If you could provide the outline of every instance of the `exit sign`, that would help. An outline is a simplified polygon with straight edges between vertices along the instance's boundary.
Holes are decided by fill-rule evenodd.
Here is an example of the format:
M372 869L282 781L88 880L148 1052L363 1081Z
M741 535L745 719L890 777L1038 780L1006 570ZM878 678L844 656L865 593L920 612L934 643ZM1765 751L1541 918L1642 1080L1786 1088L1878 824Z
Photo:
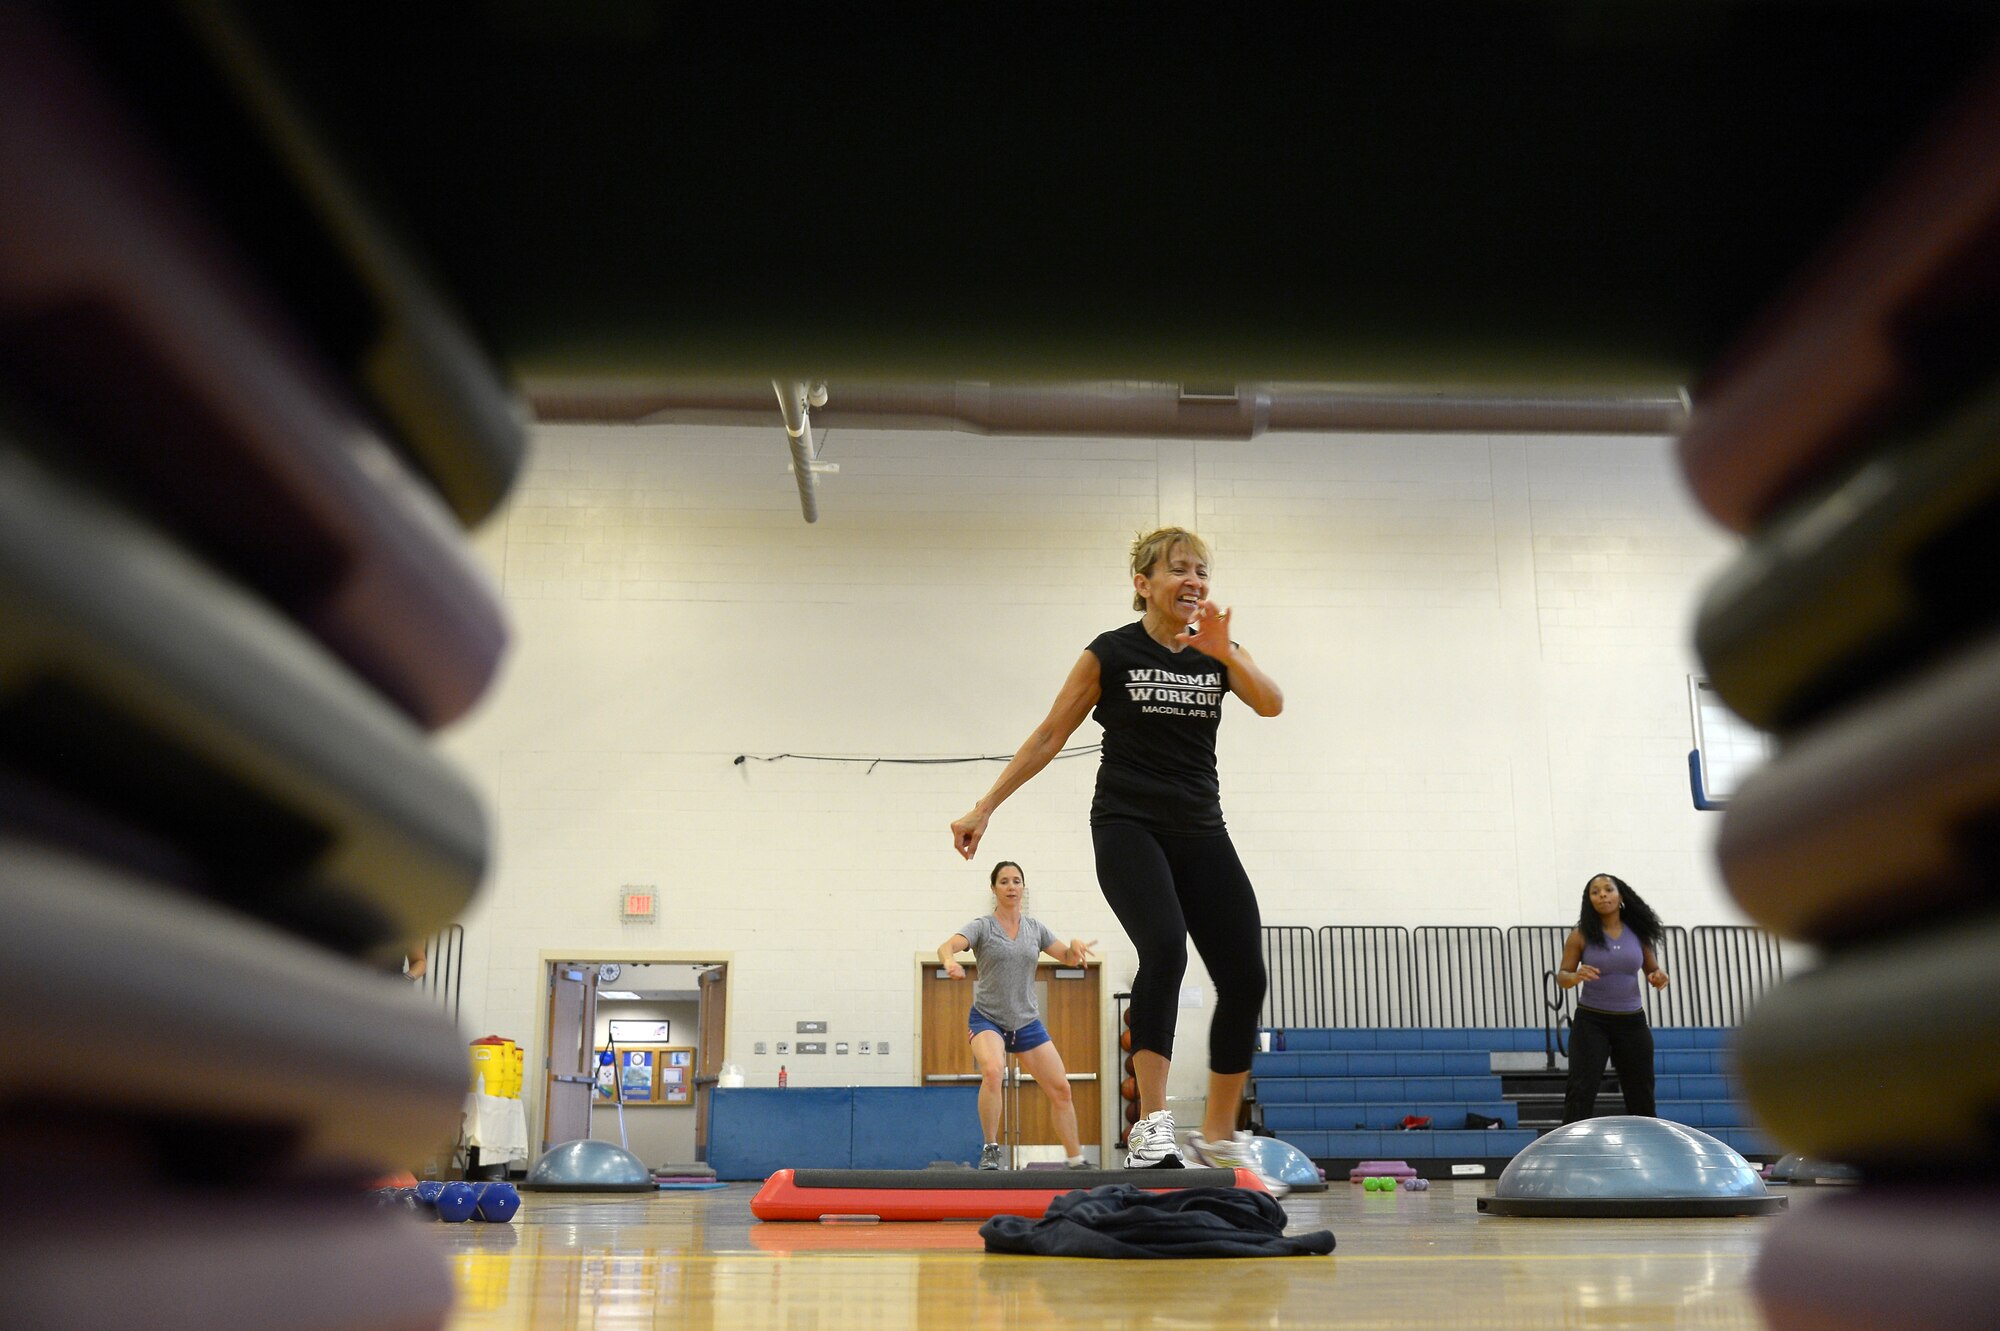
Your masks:
M657 894L653 887L636 887L628 886L621 889L621 919L628 921L652 921L656 915Z

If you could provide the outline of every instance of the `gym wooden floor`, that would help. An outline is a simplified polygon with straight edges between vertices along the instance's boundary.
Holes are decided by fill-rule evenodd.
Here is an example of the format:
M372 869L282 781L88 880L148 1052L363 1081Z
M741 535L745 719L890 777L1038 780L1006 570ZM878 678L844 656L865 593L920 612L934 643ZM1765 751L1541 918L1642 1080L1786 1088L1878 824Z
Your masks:
M461 1297L450 1331L576 1328L846 1328L953 1327L976 1331L1068 1321L1115 1328L1227 1327L1482 1328L1763 1327L1746 1285L1766 1220L1533 1220L1478 1216L1474 1206L1491 1182L1439 1182L1428 1192L1367 1193L1350 1184L1285 1199L1293 1231L1331 1227L1338 1241L1333 1256L1227 1261L1102 1261L985 1255L974 1223L762 1223L748 1213L755 1184L733 1184L719 1191L601 1196L527 1194L512 1224L431 1225L427 1232L447 1251Z

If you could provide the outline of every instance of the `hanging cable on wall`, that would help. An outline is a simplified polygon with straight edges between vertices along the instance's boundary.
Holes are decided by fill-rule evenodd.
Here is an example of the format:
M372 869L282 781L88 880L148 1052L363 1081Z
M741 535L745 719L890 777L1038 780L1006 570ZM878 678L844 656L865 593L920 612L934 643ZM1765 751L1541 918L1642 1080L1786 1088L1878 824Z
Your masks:
M1010 753L1000 754L921 758L877 756L873 757L787 753L770 755L740 754L733 759L733 765L742 766L750 761L773 763L789 759L814 762L864 764L870 773L879 764L917 765L949 765L988 762L1007 762L1015 755ZM1051 761L1085 756L1102 751L1101 743L1068 747L1059 751Z

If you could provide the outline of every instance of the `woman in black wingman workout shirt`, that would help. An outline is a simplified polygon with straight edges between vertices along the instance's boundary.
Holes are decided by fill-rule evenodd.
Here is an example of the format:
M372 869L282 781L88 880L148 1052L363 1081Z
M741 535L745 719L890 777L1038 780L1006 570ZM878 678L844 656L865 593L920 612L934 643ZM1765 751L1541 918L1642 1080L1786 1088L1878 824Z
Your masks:
M1178 1168L1182 1163L1165 1099L1187 944L1191 939L1216 985L1216 1010L1211 1023L1209 1088L1202 1128L1189 1136L1189 1152L1203 1165L1258 1168L1247 1135L1236 1130L1266 984L1258 908L1253 889L1228 837L1220 808L1214 746L1225 693L1233 693L1261 716L1278 716L1284 702L1280 688L1229 635L1231 612L1208 604L1210 552L1199 536L1179 528L1164 528L1139 538L1130 551L1135 605L1143 618L1095 638L1073 667L1050 711L971 810L952 824L954 847L967 859L974 855L994 809L1056 756L1087 714L1105 728L1091 824L1099 886L1140 955L1130 1007L1133 1061L1142 1117L1128 1134L1127 1168ZM1283 1188L1258 1169L1276 1193Z

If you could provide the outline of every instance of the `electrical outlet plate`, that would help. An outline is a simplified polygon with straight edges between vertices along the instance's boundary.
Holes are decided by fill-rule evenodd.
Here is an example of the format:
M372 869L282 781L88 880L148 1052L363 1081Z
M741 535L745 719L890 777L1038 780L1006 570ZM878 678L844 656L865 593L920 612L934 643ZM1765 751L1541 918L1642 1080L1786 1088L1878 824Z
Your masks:
M826 1053L826 1043L822 1041L802 1041L797 1043L797 1052L800 1056L817 1054L822 1055Z
M760 1041L753 1044L753 1052L757 1055L764 1055L767 1051L767 1043Z
M859 1053L862 1055L869 1055L873 1053L873 1047L871 1041L861 1041L859 1044Z
M787 1042L780 1041L776 1043L776 1054L782 1056L788 1054L789 1050L789 1046Z
M878 1041L876 1047L876 1051L878 1055L886 1055L890 1053L890 1046L888 1041Z
M846 1055L851 1051L848 1042L837 1042L834 1047L834 1053L837 1055Z

